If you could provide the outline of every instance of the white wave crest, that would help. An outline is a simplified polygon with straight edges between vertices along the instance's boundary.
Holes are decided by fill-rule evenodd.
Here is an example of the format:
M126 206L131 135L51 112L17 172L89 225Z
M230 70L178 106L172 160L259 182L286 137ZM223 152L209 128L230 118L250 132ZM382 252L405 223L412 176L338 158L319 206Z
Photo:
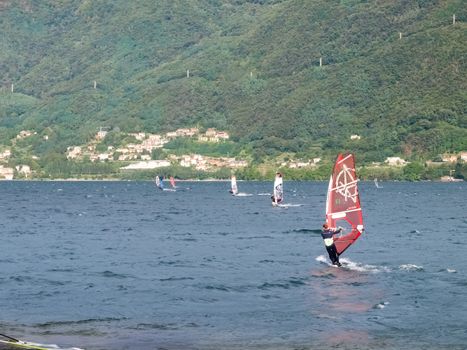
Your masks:
M423 270L423 266L418 266L414 264L404 264L399 266L400 270L409 271L419 271Z
M374 308L379 309L384 309L388 304L389 306L389 302L385 301L386 302L381 302L375 305Z

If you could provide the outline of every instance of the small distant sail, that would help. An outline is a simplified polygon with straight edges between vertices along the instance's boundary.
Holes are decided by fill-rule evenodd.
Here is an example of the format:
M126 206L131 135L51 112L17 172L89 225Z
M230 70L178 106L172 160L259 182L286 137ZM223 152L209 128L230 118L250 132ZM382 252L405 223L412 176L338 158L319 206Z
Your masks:
M234 194L232 195L237 195L238 193L238 189L237 185L236 176L233 175L231 178L231 188L230 193Z
M364 229L362 213L358 189L358 180L356 174L354 156L351 154L338 154L329 183L327 195L326 208L326 222L330 227L334 228L340 225L350 225L352 231L342 235L334 240L338 254L341 254L359 238Z
M161 178L158 176L156 176L155 181L156 186L160 189L164 189L164 187L163 178Z
M159 187L160 189L164 189L164 179L162 176L160 179L160 183Z
M374 179L375 187L377 188L381 188L383 187L379 185L378 180L377 178Z
M283 181L282 174L280 173L276 173L275 182L274 180L273 199L273 203L277 204L283 201Z
M176 188L176 185L175 180L173 176L170 176L170 183L172 188Z

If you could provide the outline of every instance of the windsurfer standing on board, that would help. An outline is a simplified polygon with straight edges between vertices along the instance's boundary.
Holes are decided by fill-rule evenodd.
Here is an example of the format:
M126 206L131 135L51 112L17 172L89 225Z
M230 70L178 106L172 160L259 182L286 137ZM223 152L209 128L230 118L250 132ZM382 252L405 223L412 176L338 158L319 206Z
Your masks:
M327 223L323 223L323 229L321 234L324 241L325 246L333 265L341 266L341 263L339 262L339 258L336 247L334 241L334 235L342 231L342 228L334 229L329 227Z
M282 182L282 175L279 171L278 173L277 171L274 184L274 189L273 194L271 197L272 202L273 206L277 206L278 204L282 202L283 185Z

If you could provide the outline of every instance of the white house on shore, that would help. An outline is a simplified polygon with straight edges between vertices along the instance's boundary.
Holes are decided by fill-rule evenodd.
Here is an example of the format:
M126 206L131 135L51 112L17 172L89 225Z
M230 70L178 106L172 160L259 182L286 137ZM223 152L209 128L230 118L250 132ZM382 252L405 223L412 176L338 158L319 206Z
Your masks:
M5 167L1 165L0 166L0 180L12 180L14 176L14 170L13 168Z
M75 159L81 156L82 154L82 148L79 146L71 146L67 148L67 159Z
M407 164L407 161L399 157L386 157L388 158L384 161L390 166L403 166Z
M18 139L23 139L37 134L37 132L33 131L26 130L22 130L16 137Z
M31 176L32 172L30 166L28 165L19 165L15 167L15 168L18 174L22 175L27 178Z
M453 163L457 162L458 156L459 155L451 154L443 154L442 157L442 161L445 162Z
M108 132L104 130L100 129L102 130L97 131L99 132L97 133L95 138L100 141L104 139L106 136Z
M12 154L10 149L7 149L2 152L0 152L0 160L8 160L11 156Z

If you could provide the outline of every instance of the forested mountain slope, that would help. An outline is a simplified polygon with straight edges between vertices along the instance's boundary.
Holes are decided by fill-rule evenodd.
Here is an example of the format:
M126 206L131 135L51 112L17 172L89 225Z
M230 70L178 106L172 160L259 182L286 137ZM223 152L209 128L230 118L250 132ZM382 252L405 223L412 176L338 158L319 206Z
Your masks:
M293 152L308 156L322 156L344 150L357 152L361 161L383 161L387 156L401 155L407 158L432 158L441 153L467 150L467 81L466 77L467 37L467 10L463 0L374 1L354 0L177 0L165 1L143 0L104 0L16 1L0 0L0 86L0 144L7 145L20 130L29 129L49 136L48 140L34 139L28 151L41 157L55 153L63 154L67 146L86 143L100 127L129 132L141 131L162 132L190 126L211 127L227 130L238 143L258 161L283 152ZM350 140L352 134L361 135L361 140Z

